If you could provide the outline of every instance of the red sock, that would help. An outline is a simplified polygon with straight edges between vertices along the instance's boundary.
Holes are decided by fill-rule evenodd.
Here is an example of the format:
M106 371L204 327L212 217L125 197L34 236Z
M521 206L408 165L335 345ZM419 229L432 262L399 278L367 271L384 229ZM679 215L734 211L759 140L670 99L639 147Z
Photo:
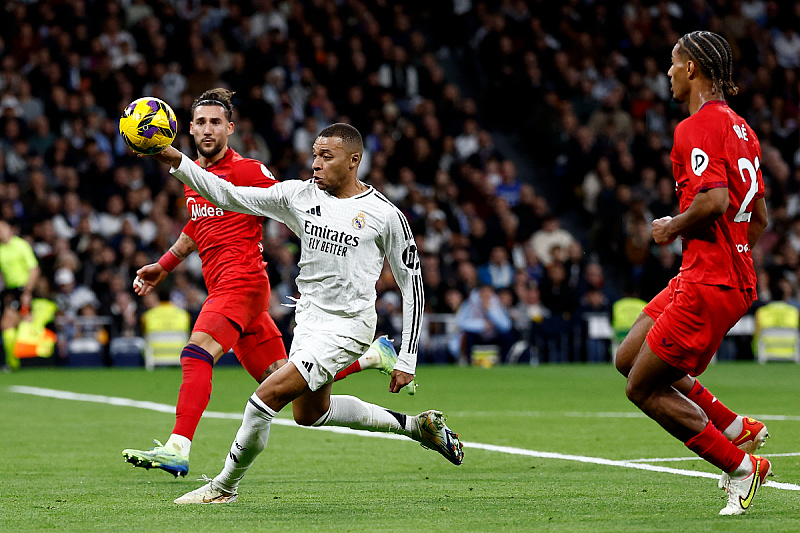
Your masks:
M704 411L710 420L718 430L723 431L737 418L737 414L731 411L721 402L712 395L709 390L703 386L696 379L694 385L687 397Z
M731 472L740 466L746 454L727 440L721 432L710 421L702 432L685 442L686 446L695 453L724 472Z
M185 347L181 353L182 383L180 388L176 410L176 420L173 433L180 435L192 440L200 419L209 402L212 389L213 357L200 347L190 344Z
M353 364L341 371L336 374L334 381L338 381L353 373L356 373L362 371L360 363L357 359Z

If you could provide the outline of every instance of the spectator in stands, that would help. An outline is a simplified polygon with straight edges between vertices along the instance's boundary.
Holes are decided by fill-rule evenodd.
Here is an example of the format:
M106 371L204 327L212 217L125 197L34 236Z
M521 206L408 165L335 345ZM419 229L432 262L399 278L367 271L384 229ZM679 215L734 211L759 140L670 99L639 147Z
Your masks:
M512 328L513 324L506 308L502 305L499 297L492 287L487 285L482 285L471 292L469 296L462 304L456 316L457 324L462 335L460 345L459 358L460 364L469 364L473 347L477 344L494 344L499 347L500 361L504 360L513 341Z
M585 346L586 361L592 363L603 363L608 361L610 342L607 338L600 336L594 331L596 327L594 321L602 322L604 318L609 318L612 304L603 292L596 288L591 288L580 298L577 313L581 326L582 338L586 339Z
M621 222L634 197L642 197L654 218L672 215L676 205L668 155L674 127L688 111L670 102L668 78L659 62L677 28L719 25L744 37L733 40L734 66L744 74L735 106L760 135L771 213L800 213L800 152L797 148L797 27L791 5L771 2L720 3L698 3L652 18L663 10L611 3L586 2L534 14L519 1L494 12L481 2L464 2L444 26L438 11L409 9L406 4L375 3L354 12L346 5L310 5L287 12L271 8L250 13L247 4L177 10L169 3L136 1L62 4L55 22L31 8L14 10L0 57L0 135L6 149L0 152L0 183L17 180L19 202L0 191L0 217L13 206L23 237L31 237L46 274L52 277L56 234L69 238L85 215L106 242L119 231L115 217L128 216L151 262L179 233L156 237L150 228L183 227L183 196L157 167L132 157L115 131L120 108L142 94L160 95L173 106L182 124L188 124L192 97L185 92L190 82L208 84L209 75L224 80L253 121L253 134L242 135L242 151L262 156L282 178L301 177L306 163L302 140L308 119L321 126L343 114L362 125L366 146L363 170L371 164L376 186L414 218L431 212L426 203L432 195L447 219L454 249L435 249L444 271L467 259L476 267L487 262L493 243L473 237L474 249L462 256L473 219L480 218L488 236L512 230L513 219L494 210L496 195L505 199L517 219L516 241L502 243L510 250L529 240L549 211L611 271L630 272L634 264L624 255L625 227ZM488 177L498 161L502 179L509 161L518 164L519 204L515 185L490 187ZM175 295L202 293L199 266L185 272L186 287ZM530 143L527 155L499 139L493 130ZM82 253L82 271L103 275L112 265L96 266ZM91 283L104 303L113 300L106 281ZM659 258L644 248L643 281ZM580 189L587 216L581 220L573 194ZM188 78L197 56L209 68ZM432 51L443 44L451 56L445 64ZM195 149L183 134L175 142L188 154ZM460 69L465 86L444 82ZM148 203L163 191L167 198L149 212ZM336 85L344 72L356 88ZM497 95L524 95L504 102L491 101ZM772 245L765 247L766 263L772 264ZM73 19L82 22L58 28L54 24ZM620 285L620 280L609 274L608 285ZM187 42L186 54L172 45ZM74 191L81 201L74 213ZM783 235L779 218L774 235Z
M574 238L569 231L562 229L558 218L553 215L549 215L542 221L542 228L534 233L530 239L530 243L537 257L547 266L552 263L552 256L551 252L552 248L556 246L565 249L571 244Z
M504 289L510 287L514 280L514 268L509 259L508 250L503 246L494 246L491 251L488 263L480 266L478 270L478 278L481 284L489 285L496 290Z
M62 267L56 271L54 276L56 288L55 300L58 306L59 313L69 319L74 318L87 306L95 308L100 304L97 297L91 289L83 285L76 284L75 275L73 271L66 267Z

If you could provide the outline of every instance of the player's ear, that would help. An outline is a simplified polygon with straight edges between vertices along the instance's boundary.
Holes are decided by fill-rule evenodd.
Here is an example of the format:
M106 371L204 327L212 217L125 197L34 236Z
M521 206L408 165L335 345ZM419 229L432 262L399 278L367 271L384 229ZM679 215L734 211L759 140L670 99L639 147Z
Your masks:
M694 77L697 72L697 67L694 60L689 60L686 62L687 76L690 80Z
M233 133L235 129L234 123L231 121L229 121L228 124L228 135L234 134Z
M193 129L193 121L190 121L189 126L189 134L192 135L194 134Z
M356 152L356 153L351 154L350 159L350 163L349 168L352 169L357 167L359 163L361 158L361 154Z

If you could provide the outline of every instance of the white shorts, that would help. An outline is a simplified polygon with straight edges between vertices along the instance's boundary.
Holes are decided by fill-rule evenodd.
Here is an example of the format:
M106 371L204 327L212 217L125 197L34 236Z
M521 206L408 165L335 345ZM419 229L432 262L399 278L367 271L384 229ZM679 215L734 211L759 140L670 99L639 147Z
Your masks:
M302 301L296 307L296 325L288 360L295 365L309 385L310 390L315 391L324 385L332 381L338 372L346 368L361 356L373 341L377 323L377 314L367 312L355 317L344 317L328 313Z

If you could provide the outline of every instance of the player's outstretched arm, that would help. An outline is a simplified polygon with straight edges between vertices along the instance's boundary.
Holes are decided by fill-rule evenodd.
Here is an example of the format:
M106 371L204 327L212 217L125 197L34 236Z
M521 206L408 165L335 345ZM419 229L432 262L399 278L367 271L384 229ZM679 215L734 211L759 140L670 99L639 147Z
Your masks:
M172 174L199 194L217 206L230 211L259 216L266 216L280 221L284 221L283 213L288 209L283 194L281 183L277 183L269 188L237 186L202 168L186 156L182 156L180 164L170 170Z
M197 165L187 156L170 145L160 153L149 156L170 166L170 172L181 181L218 207L231 211L258 216L268 216L283 222L282 211L286 207L280 189L280 182L269 188L236 186Z
M693 231L707 227L726 212L729 204L728 187L720 187L698 193L686 211L674 217L665 217L652 221L652 233L656 244L669 244L678 236Z

